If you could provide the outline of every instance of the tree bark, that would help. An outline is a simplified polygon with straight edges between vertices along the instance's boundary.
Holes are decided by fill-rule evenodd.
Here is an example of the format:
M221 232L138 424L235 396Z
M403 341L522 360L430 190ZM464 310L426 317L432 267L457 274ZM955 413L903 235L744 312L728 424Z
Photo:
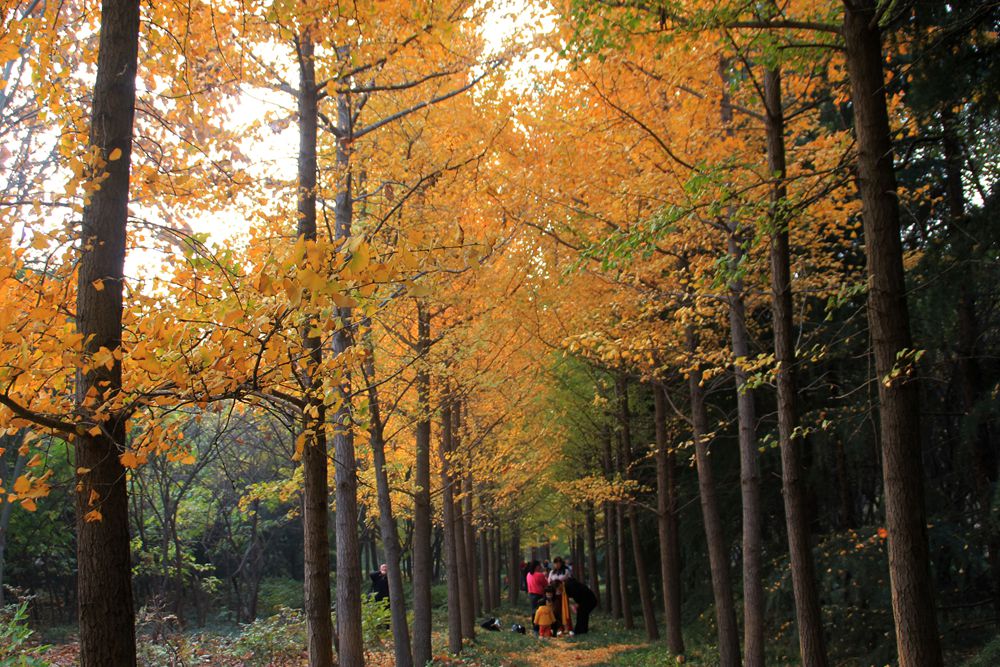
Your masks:
M743 615L744 619L744 659L747 667L761 667L764 663L765 618L762 573L762 539L758 453L755 431L755 410L753 392L747 385L748 376L744 364L750 355L744 299L744 283L741 277L741 265L745 257L743 232L735 210L730 208L726 219L728 255L728 313L733 359L733 374L737 396L737 412L742 514ZM733 137L733 111L728 91L727 60L721 57L719 67L723 88L720 105L722 127L727 137Z
M688 378L692 418L692 434L695 447L696 466L698 474L700 498L707 543L716 616L721 667L738 667L741 663L739 640L725 538L719 510L711 464L705 435L708 431L708 421L702 385L702 373L700 365L695 365ZM688 351L693 358L697 355L698 342L692 326L688 325L686 331Z
M456 528L455 516L456 512L453 490L453 478L451 474L449 457L453 449L452 403L450 395L446 395L443 400L441 419L442 423L442 434L439 452L441 464L441 473L443 516L444 550L447 584L448 648L453 655L462 651L462 626L459 575L457 553L461 548Z
M621 580L620 569L623 565L619 559L618 515L615 503L605 501L604 506L605 521L606 567L608 578L608 586L612 617L617 618L623 618L623 597L624 593L621 587ZM613 479L614 467L611 448L611 433L603 433L603 440L602 461L606 478Z
M300 325L300 338L304 354L303 375L305 405L301 413L303 443L301 457L303 472L303 509L304 601L307 620L307 638L310 667L330 667L333 663L333 630L330 615L331 602L330 589L327 440L326 435L326 413L322 393L322 379L317 370L323 361L322 340L309 332L316 326L316 314L306 313ZM297 235L308 242L316 242L317 127L318 119L318 99L316 86L311 35L307 28L298 38L300 78L298 96L298 119L300 139L298 159L298 212Z
M891 594L900 667L935 667L943 663L935 614L924 503L918 383L908 360L896 361L913 349L906 298L898 200L885 92L880 30L874 0L845 3L844 35L858 152L857 175L860 189L868 276L868 315L877 375Z
M809 534L807 504L801 478L802 468L799 452L804 443L797 430L799 425L795 374L796 370L788 221L784 213L787 193L785 184L786 170L783 115L780 69L767 68L764 75L765 118L769 172L772 179L770 216L771 232L770 260L771 266L771 301L776 371L779 444L782 466L782 489L801 659L804 667L825 667L827 663L818 590Z
M481 539L481 566L483 586L482 597L482 601L483 609L488 612L493 610L493 582L492 578L493 574L493 535L491 529L485 528L479 532Z
M454 525L456 544L456 564L458 576L457 583L459 592L460 618L463 638L474 639L475 619L476 615L473 592L475 581L471 578L473 569L465 543L466 528L462 509L463 503L463 486L460 474L453 474ZM453 421L452 437L453 447L452 451L458 451L456 422ZM454 415L457 411L457 406L453 406L451 412L454 421Z
M417 346L416 383L418 418L415 434L414 491L414 506L412 552L412 572L414 616L413 625L413 660L415 665L422 667L432 658L431 641L432 620L431 609L431 581L433 573L433 558L431 542L432 527L430 485L430 446L431 432L430 409L430 377L427 358L431 343L431 317L426 304L422 299L416 299L418 333Z
M520 589L520 578L521 574L520 565L520 531L519 526L515 523L512 529L509 543L508 564L508 580L509 584L508 593L508 603L512 606L516 605L518 601Z
M645 630L648 638L652 641L659 640L659 631L657 625L645 561L642 553L640 535L634 502L629 502L627 509L634 563ZM624 479L629 479L632 473L631 469L632 463L631 418L628 400L628 390L627 381L624 376L619 376L618 383L619 413L621 441L621 459Z
M0 608L5 607L4 584L5 556L9 522L13 505L4 494L0 499ZM0 486L7 489L12 488L14 481L20 477L28 461L28 456L18 451L10 477L6 477L6 465L0 465ZM1 439L0 444L7 445ZM6 436L2 436L5 441Z
M590 586L596 596L598 607L601 603L601 598L597 562L596 533L596 520L594 508L592 503L587 505L586 516L586 531L588 570Z
M335 494L336 507L337 611L338 664L344 667L356 667L364 664L361 617L361 575L358 533L357 468L352 417L350 373L345 370L341 384L337 389L342 403L334 416ZM342 180L335 199L335 234L338 241L345 243L351 234L353 218L352 179L350 159L350 147L352 127L352 105L348 93L338 96L338 124L345 135L337 142L336 161ZM333 335L333 354L338 356L346 352L351 344L352 311L350 307L338 307L337 312L341 325Z
M625 511L623 502L615 502L615 519L618 571L618 582L621 598L621 610L625 629L634 629L634 619L628 585L627 554L627 548L625 534Z
M476 638L476 620L482 613L482 600L479 595L479 583L476 571L476 530L472 523L472 503L473 497L472 474L467 472L464 477L464 493L462 521L459 525L463 530L465 550L466 571L464 576L459 573L462 590L462 636L470 640ZM456 452L462 445L462 401L456 401L452 411L452 434ZM459 554L458 565L462 567L462 554Z
M959 391L962 411L973 423L973 453L974 490L978 498L982 523L987 535L987 559L990 569L995 624L1000 625L1000 538L993 515L993 497L998 475L998 454L989 419L975 415L977 405L986 398L978 346L980 330L976 308L976 295L972 287L975 281L961 280L956 308L956 347ZM957 257L967 256L971 245L964 226L966 222L966 203L962 178L962 166L965 156L955 130L955 113L946 106L942 111L942 145L945 161L945 184L951 222L949 232Z
M402 552L392 505L390 488L386 468L384 433L384 424L381 416L378 389L374 374L374 352L370 349L366 358L370 421L370 441L372 449L378 499L380 528L386 559L392 632L393 636L395 666L400 667L412 667L413 664L404 590L400 565Z
M681 578L676 489L676 467L675 456L669 447L666 425L666 413L665 388L656 382L653 386L654 398L654 422L656 439L658 534L659 540L662 588L668 649L674 654L682 655L684 651L681 610Z
M116 402L122 391L122 367L119 353L108 368L102 364L77 372L75 401L82 428L75 438L75 466L90 471L78 477L76 500L78 614L80 639L80 663L82 667L135 666L136 656L126 473L119 459L127 440L125 416L113 414L105 421L95 415L106 402ZM140 13L139 2L132 0L103 0L96 79L94 87L89 141L107 160L107 177L93 194L83 210L77 285L76 329L83 337L83 352L93 354L102 349L121 352L125 260ZM108 159L116 149L121 153L117 160Z

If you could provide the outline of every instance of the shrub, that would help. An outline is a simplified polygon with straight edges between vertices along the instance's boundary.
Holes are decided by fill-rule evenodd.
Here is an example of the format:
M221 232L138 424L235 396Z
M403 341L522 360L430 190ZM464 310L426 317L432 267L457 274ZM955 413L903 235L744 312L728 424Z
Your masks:
M272 614L280 608L297 609L304 609L304 595L303 582L287 577L274 577L261 580L258 596L258 608L262 615Z
M377 601L370 595L364 595L362 599L362 631L364 644L369 649L381 644L388 639L391 634L391 617L390 604L388 599Z
M231 648L232 653L247 665L269 665L282 661L295 659L301 655L306 644L306 633L304 616L301 610L284 607L279 607L274 615L259 619L245 626Z
M48 647L32 646L28 643L34 632L27 626L27 609L28 603L26 601L16 605L11 605L0 609L0 667L42 667L49 664L38 655Z

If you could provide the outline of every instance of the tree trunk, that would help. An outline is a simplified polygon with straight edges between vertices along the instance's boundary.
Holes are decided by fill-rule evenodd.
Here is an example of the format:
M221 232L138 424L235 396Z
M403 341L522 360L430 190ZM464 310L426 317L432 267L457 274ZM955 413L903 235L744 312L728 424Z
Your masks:
M433 573L433 556L431 542L432 526L430 488L430 440L431 436L430 405L430 379L427 357L430 348L431 319L426 303L421 299L416 299L418 333L417 346L416 383L418 418L415 435L414 487L414 506L412 552L412 572L414 616L413 625L413 660L415 665L421 667L432 659L431 643L432 618L431 611L431 581Z
M495 609L501 605L502 587L501 565L503 561L503 537L501 528L498 526L493 529L494 533L494 543L492 572L493 588L493 600L492 607Z
M741 266L745 257L743 233L735 209L730 208L727 217L728 273L727 282L731 344L733 355L733 373L737 395L737 412L742 508L742 543L744 630L744 655L746 667L761 667L764 663L764 648L765 622L762 574L762 543L758 455L755 431L755 410L753 392L747 385L748 376L744 365L749 359L750 354L744 300L744 284L741 275ZM723 85L720 107L722 124L727 138L734 135L732 124L733 110L728 92L727 59L721 58L719 70Z
M317 370L323 360L322 340L310 333L316 322L315 314L306 314L300 325L300 338L304 353L305 405L301 412L303 445L301 457L303 473L303 511L304 599L307 622L309 661L310 667L330 667L333 663L333 631L331 617L328 511L329 501L325 405L323 401L322 379ZM307 28L299 38L300 77L298 97L298 118L300 138L298 161L298 212L297 235L308 242L316 242L317 127L318 105L311 36Z
M617 550L617 532L615 526L615 512L613 503L605 501L604 506L605 565L608 596L610 603L610 612L613 618L621 618L621 591L619 585Z
M868 314L877 375L891 593L899 662L901 667L934 667L943 664L934 605L924 502L918 383L912 363L898 355L913 354L906 297L898 201L885 93L881 39L873 0L845 3L844 34L858 151L857 174L862 203L865 248L869 281Z
M380 528L386 559L392 632L393 636L395 666L400 667L409 667L413 665L404 591L400 564L402 552L391 500L391 491L386 470L384 427L381 416L378 389L374 374L374 354L370 347L366 358L370 421L370 441L372 449L378 499Z
M627 509L634 563L645 629L648 638L652 641L658 640L659 636L646 566L642 552L640 535L634 502L629 502ZM623 478L628 479L632 476L631 433L631 419L628 401L628 390L627 381L622 375L618 380L619 408L621 456Z
M657 450L657 488L658 532L660 553L661 577L668 649L674 654L682 655L684 651L681 610L681 576L676 491L676 467L675 456L669 447L666 426L665 388L657 383L653 385L654 399L654 421Z
M978 498L982 523L987 536L987 562L989 563L995 622L1000 626L1000 537L993 515L993 495L998 476L998 454L989 419L975 415L977 405L985 398L985 392L978 345L980 330L976 308L976 295L973 289L974 281L961 279L957 304L957 346L958 385L962 411L973 423L973 452L974 490ZM945 159L945 183L951 220L949 234L956 249L956 257L967 256L971 245L964 226L966 222L966 204L962 178L962 167L965 157L956 133L954 112L947 106L941 112L943 129L942 145Z
M361 574L358 535L357 466L352 418L350 373L345 370L341 385L336 389L342 402L334 418L334 451L336 519L337 595L337 612L338 664L344 667L363 666L364 658L361 618ZM352 105L347 93L338 97L338 124L345 134L337 143L336 162L342 180L335 201L336 239L344 243L351 236L353 217L352 180L350 164L350 142L352 127ZM352 310L348 307L337 308L341 327L333 335L333 354L338 356L346 352L351 344Z
M456 582L459 592L459 612L463 638L474 639L474 633L476 613L474 604L473 589L475 582L472 578L473 568L466 549L464 537L466 533L462 507L462 499L461 495L463 491L460 474L453 475L454 528L456 543L455 548L457 573L458 577ZM451 414L453 419L452 440L452 451L458 451L457 424L453 417L458 410L457 404L452 406Z
M491 555L493 551L493 537L492 532L489 528L485 528L479 532L481 545L480 552L480 569L483 579L483 613L485 614L493 610L493 564Z
M601 600L597 561L596 538L596 520L594 508L592 503L587 505L586 516L586 531L588 570L590 586L596 596L598 606L600 606Z
M459 583L462 630L464 639L474 640L475 636L476 619L478 615L478 587L476 575L474 540L474 529L471 524L472 518L472 505L471 496L472 492L471 475L467 475L465 481L464 491L468 500L463 504L463 499L455 497L455 530L457 563L459 574ZM452 435L452 452L458 452L462 448L462 422L461 418L462 404L460 399L456 399L453 404L452 415L453 426ZM463 489L460 477L457 473L454 477L454 492L458 495ZM468 539L471 534L473 538L473 548L470 552Z
M5 495L0 495L0 608L5 607L4 587L5 551L6 547L9 522L13 505ZM6 478L6 465L0 467L0 487L8 489L12 488L14 483L21 475L29 459L25 454L18 452L10 477ZM1 441L1 445L7 445Z
M442 434L439 452L441 464L441 473L443 516L444 550L447 584L448 648L453 655L462 651L462 629L459 574L457 560L457 553L460 548L455 521L456 509L453 494L453 478L450 471L449 456L453 448L452 415L452 404L451 397L446 395L443 401L441 420L442 424Z
M615 521L617 549L618 573L618 583L621 599L621 610L625 629L634 629L634 619L632 609L632 601L628 586L627 549L625 534L625 511L623 502L615 502Z
M463 544L471 567L469 575L471 584L470 588L473 601L474 615L477 619L482 613L483 604L475 568L476 558L476 528L472 519L474 507L473 486L472 474L467 474L465 480L467 494L464 501L464 512L466 516L465 529L463 539Z
M512 529L509 543L508 560L508 580L509 584L508 593L508 603L512 606L516 605L518 601L520 589L520 531L518 526L515 523Z
M818 590L809 534L807 505L801 478L802 466L799 453L804 441L796 434L799 423L795 375L796 368L790 262L788 221L785 216L786 188L785 183L786 169L780 69L768 68L764 75L767 148L769 171L772 179L770 220L772 237L770 250L771 272L771 302L775 353L779 442L782 465L782 487L801 660L804 667L825 667L827 663Z
M118 457L126 445L127 430L124 416L112 413L105 422L96 416L103 405L117 401L122 391L122 367L119 353L108 368L102 363L77 373L75 402L82 428L75 438L75 466L90 470L78 477L76 500L78 615L80 639L80 663L82 667L135 666L136 656L126 473ZM133 0L104 0L102 4L99 48L89 141L107 160L107 176L83 210L77 285L76 329L83 337L83 352L94 355L102 348L120 353L122 343L123 277L126 246L130 171L138 47L140 4ZM120 151L119 159L109 159L115 150Z
M701 386L702 372L698 365L690 372L688 380L691 404L693 438L699 483L699 490L708 550L716 617L721 667L738 667L741 663L739 640L733 598L726 544L705 435L709 429L703 390ZM688 351L694 358L697 354L697 339L692 326L688 324L686 334Z

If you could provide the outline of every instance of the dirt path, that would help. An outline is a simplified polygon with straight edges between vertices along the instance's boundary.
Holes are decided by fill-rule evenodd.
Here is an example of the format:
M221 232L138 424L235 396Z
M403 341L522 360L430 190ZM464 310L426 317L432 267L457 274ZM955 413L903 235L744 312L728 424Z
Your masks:
M641 646L628 644L619 644L607 646L589 646L558 638L538 640L538 647L524 657L527 664L549 667L553 665L569 665L583 667L613 664L613 659L616 654Z

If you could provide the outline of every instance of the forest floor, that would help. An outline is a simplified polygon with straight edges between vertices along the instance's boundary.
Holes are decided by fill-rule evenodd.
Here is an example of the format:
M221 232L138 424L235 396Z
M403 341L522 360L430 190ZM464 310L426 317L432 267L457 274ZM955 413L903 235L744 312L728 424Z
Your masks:
M662 641L649 642L641 628L625 629L622 622L599 613L592 616L590 633L582 636L543 638L511 631L511 624L529 624L526 609L505 607L491 613L500 619L502 631L490 632L477 627L475 642L466 642L460 655L452 656L447 651L447 619L441 608L434 615L433 664L445 667L553 667L669 667L675 665L706 667L718 665L718 656L711 647L715 633L707 621L689 625L685 633L687 651L683 659L671 654ZM298 667L308 665L301 624L285 624L273 616L251 644L243 646L222 628L170 633L155 639L139 632L139 663L145 667L212 665L216 667ZM69 635L61 641L49 641L50 646L43 652L44 664L65 667L78 664L78 646L73 635ZM966 662L976 652L952 653L946 664L967 667L993 667L1000 664L1000 642L1000 638L983 649L978 657ZM369 647L366 657L366 667L390 667L394 664L390 637ZM781 667L799 664L778 652L776 646L769 646L769 664ZM862 657L837 662L854 667L872 664Z

